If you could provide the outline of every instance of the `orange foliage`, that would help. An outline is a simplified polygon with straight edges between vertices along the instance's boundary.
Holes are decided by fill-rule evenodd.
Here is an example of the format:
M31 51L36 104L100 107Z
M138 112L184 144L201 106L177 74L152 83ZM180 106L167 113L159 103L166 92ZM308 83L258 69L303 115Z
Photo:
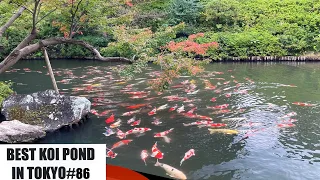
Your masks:
M177 43L173 41L169 42L166 47L167 48L172 52L174 52L181 51L194 53L200 55L205 55L207 51L210 47L216 48L218 47L218 43L217 42L213 42L201 44L199 44L196 42L194 42L195 39L199 37L203 37L204 35L204 33L200 33L196 34L193 34L189 36L187 40L180 42Z
M130 7L134 6L133 5L131 0L129 0L124 3Z

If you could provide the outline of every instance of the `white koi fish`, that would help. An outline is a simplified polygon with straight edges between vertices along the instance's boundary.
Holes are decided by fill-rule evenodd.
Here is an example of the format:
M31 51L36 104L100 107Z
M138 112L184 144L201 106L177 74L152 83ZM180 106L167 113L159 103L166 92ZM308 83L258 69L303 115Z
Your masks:
M156 111L163 110L169 107L168 104L164 104L166 105L163 105L156 109Z
M158 160L154 166L158 166L162 168L166 171L167 175L171 177L172 178L183 180L186 180L187 178L185 174L181 171L169 165L163 163L159 163Z
M122 116L130 116L134 114L138 113L142 110L140 108L139 110L131 111L123 113Z
M177 109L177 112L180 113L185 111L184 106L183 104L181 107Z

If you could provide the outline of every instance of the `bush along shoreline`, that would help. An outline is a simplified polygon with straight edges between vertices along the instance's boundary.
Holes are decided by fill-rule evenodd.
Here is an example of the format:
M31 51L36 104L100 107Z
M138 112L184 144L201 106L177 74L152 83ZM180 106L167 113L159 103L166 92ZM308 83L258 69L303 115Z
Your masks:
M314 55L304 55L302 56L261 56L241 57L231 57L220 59L213 59L207 58L212 61L211 62L211 63L220 62L252 62L263 61L268 62L272 61L276 62L289 61L295 61L299 62L308 61L315 62L319 61L320 63L320 56ZM96 60L95 58L89 57L56 57L52 58L49 59L53 60ZM44 60L44 58L38 57L27 57L20 60ZM195 60L204 60L205 58L196 57ZM152 64L152 61L148 62ZM104 62L98 61L102 63Z
M320 53L320 16L318 9L320 2L315 2L311 0L306 0L297 2L290 0L214 0L169 0L164 3L160 0L151 0L149 1L132 1L132 4L118 7L114 11L124 8L128 13L119 17L113 14L110 22L106 23L105 18L95 19L101 26L87 24L81 27L81 32L74 34L73 39L85 41L97 48L103 56L119 57L119 56L131 59L134 55L139 56L136 46L130 43L128 32L136 35L143 32L145 28L149 28L155 36L147 39L148 34L140 34L140 39L146 42L142 45L149 57L161 53L160 47L171 41L178 42L186 40L189 35L200 33L206 34L195 41L200 44L214 42L219 43L219 48L208 50L206 56L210 59L228 61L232 60L261 61L316 61L320 60L317 55L308 55L309 52ZM47 48L51 59L58 58L68 59L73 58L77 59L92 56L91 52L83 47L70 44L62 44ZM0 59L5 58L28 33L28 28L9 28L0 39ZM61 22L65 19L59 14L52 13L39 27L42 31L38 35L38 39L49 37L59 37L64 36L66 28ZM25 59L42 58L43 54L40 50ZM175 30L175 26L183 22L185 24L184 28ZM7 12L11 6L2 6L0 12ZM21 21L27 19L27 14L21 15ZM119 26L124 26L126 31L122 30ZM0 23L6 23L4 18ZM169 29L174 29L168 35Z

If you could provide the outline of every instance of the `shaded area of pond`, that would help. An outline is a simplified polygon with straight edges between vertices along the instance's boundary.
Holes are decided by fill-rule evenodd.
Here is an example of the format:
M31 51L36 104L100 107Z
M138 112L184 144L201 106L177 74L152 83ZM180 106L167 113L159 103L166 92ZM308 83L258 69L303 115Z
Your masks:
M151 107L136 115L137 119L141 119L141 123L138 127L148 127L153 130L139 137L130 134L127 139L134 139L131 143L114 150L119 155L114 159L107 159L108 163L162 176L166 176L164 170L154 166L155 158L148 158L146 167L140 157L141 150L146 149L150 152L153 144L157 141L158 147L164 154L164 159L159 161L173 166L185 172L189 179L291 179L316 179L320 177L318 173L320 169L320 123L319 119L320 85L320 63L216 63L208 65L204 74L198 77L182 77L174 82L174 86L185 80L194 81L199 93L192 95L185 92L185 88L173 88L160 95L147 88L147 79L156 78L158 68L151 66L143 73L138 75L134 80L123 83L111 70L113 64L90 61L62 60L54 60L52 64L61 93L86 96L93 104L92 108L100 113L108 109L113 110L117 118L122 120L121 130L125 132L133 128L125 122L133 116L121 117L123 113L129 111L125 106L144 103L150 103ZM21 61L8 72L1 75L0 80L11 80L16 83L13 88L19 93L28 93L53 88L46 70L44 61ZM92 115L90 120L84 125L67 132L59 132L47 137L39 143L103 143L110 147L120 140L115 135L107 137L103 135L106 125L104 121L110 114L100 117ZM167 103L172 108L176 103L180 106L184 104L186 112L191 109L190 104L196 105L196 114L212 117L214 122L221 123L223 118L244 117L248 120L244 122L228 121L228 128L239 130L239 135L209 134L208 128L192 126L185 127L182 123L189 123L200 119L185 118L176 112L168 112L168 109L157 112L154 116L160 118L163 123L158 126L151 124L153 117L146 114L154 107L158 107ZM120 91L129 84L133 84L132 91L152 91L146 98L139 99L131 99L132 96ZM283 121L280 117L291 112L297 112L296 116L290 117L297 120L294 127L280 129L277 125ZM153 138L154 133L164 131L174 127L173 132L167 136L172 139L171 143L167 143L160 138ZM208 80L222 90L220 94L212 90L206 90L203 80ZM195 149L196 156L192 157L179 166L185 152L192 148ZM229 111L216 111L206 107L215 105L229 104ZM190 101L169 101L163 97L174 95L187 98ZM306 102L317 105L313 107L304 107L291 104L294 102ZM238 142L248 131L254 134L243 141ZM216 102L209 101L212 97L216 97ZM225 97L229 92L232 97ZM211 72L225 72L220 74ZM283 85L295 85L296 87Z

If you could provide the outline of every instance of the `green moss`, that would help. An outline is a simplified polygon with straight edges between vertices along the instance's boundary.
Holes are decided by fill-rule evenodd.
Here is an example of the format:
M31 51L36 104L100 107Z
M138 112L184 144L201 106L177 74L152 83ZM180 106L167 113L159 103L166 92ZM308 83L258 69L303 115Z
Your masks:
M23 123L33 125L42 125L44 124L43 119L48 117L46 116L48 116L50 112L55 112L57 111L57 107L53 105L43 105L45 106L41 106L35 110L26 110L19 106L15 106L10 108L9 111L9 115L10 119L15 119L20 121Z

